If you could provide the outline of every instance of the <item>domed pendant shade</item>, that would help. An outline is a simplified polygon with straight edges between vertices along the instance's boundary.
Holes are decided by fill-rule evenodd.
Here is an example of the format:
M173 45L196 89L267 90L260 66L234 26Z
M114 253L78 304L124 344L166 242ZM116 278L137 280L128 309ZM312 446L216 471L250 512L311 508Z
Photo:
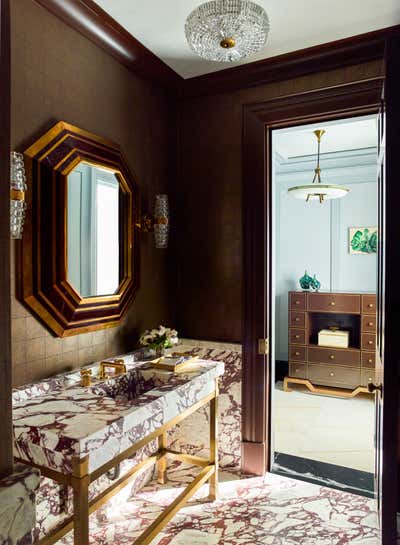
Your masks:
M320 148L321 138L325 132L324 130L315 130L314 133L316 136L318 143L317 165L314 172L315 172L313 180L311 184L305 184L289 188L288 191L294 198L304 200L307 202L314 200L318 200L321 204L326 200L340 198L346 196L350 190L350 189L342 185L324 184L321 181L320 154Z

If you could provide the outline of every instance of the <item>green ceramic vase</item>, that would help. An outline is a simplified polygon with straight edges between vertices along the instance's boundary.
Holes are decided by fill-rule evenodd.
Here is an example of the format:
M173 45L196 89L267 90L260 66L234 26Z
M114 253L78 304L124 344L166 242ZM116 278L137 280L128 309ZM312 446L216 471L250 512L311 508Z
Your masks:
M302 276L299 280L300 287L305 291L306 291L310 290L312 281L313 281L312 277L309 276L306 269L304 276Z

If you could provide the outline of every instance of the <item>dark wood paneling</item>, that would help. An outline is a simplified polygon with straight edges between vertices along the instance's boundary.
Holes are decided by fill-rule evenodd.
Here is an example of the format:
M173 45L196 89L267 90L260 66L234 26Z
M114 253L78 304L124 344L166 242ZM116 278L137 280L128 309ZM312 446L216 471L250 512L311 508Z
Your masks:
M179 75L137 40L102 9L92 0L34 0L116 58L120 62L139 75L155 82L160 85L177 91L183 80Z
M0 264L0 351L0 413L1 417L0 436L0 475L9 471L12 466L11 402L11 345L10 282L10 228L9 224L10 204L9 167L10 139L10 41L9 0L0 0L0 135Z

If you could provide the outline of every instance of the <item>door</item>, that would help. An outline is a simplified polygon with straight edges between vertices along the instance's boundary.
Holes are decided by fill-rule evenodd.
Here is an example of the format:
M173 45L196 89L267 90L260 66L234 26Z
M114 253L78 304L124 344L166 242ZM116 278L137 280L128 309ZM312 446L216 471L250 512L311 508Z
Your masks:
M400 511L398 498L399 494L398 447L399 374L400 354L397 348L400 311L400 292L399 288L400 270L400 246L397 241L400 235L399 205L400 199L400 155L399 151L400 135L400 36L388 40L385 53L385 77L383 97L379 119L378 194L379 203L378 208L379 235L378 266L377 349L377 369L375 385L370 385L376 396L376 483L378 506L382 537L382 545L393 545L396 541L396 512Z

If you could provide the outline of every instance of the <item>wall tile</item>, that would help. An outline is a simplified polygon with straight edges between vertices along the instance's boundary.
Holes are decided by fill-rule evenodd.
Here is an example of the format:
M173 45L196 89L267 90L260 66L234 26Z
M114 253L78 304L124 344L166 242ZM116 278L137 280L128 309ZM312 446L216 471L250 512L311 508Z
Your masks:
M11 325L12 338L17 342L21 341L25 339L27 335L27 329L26 318L21 317L23 318L16 318L12 320Z
M49 335L45 329L33 316L30 316L26 318L26 338L28 339L32 339L36 338L49 336Z
M12 359L13 363L17 366L21 364L25 364L26 362L27 350L27 343L24 341L20 342L13 342L12 345Z

